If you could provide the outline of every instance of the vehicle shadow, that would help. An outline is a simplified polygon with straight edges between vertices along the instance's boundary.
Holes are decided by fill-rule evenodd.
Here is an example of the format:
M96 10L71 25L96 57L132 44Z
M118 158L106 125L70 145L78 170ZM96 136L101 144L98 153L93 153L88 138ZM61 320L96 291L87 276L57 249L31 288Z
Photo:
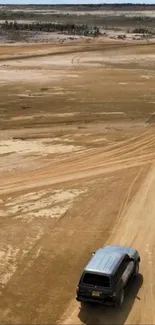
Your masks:
M82 323L87 325L108 324L113 325L111 324L116 324L123 325L125 322L132 308L132 306L135 300L138 300L138 303L140 303L140 297L138 296L138 292L141 287L143 283L143 277L140 273L134 280L133 278L128 285L125 292L125 298L123 306L121 308L117 307L107 306L107 307L95 304L82 304L78 315L79 318Z

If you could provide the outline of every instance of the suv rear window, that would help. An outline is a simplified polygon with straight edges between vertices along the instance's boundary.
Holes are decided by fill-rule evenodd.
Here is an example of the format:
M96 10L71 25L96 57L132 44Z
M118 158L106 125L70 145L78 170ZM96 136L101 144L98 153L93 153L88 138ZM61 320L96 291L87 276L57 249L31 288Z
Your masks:
M83 280L83 283L86 284L105 287L107 288L110 287L110 280L108 276L101 275L90 273L85 273Z

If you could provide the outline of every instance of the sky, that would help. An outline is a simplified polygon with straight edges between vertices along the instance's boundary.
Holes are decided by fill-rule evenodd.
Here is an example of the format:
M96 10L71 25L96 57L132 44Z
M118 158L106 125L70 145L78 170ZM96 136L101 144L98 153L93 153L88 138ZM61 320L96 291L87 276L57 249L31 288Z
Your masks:
M130 3L128 2L135 3L142 3L155 4L155 0L103 0L105 1L101 0L0 0L0 4L64 4L68 3L69 4L81 4L85 3L85 4L89 3L93 4L104 3L126 3L124 2Z

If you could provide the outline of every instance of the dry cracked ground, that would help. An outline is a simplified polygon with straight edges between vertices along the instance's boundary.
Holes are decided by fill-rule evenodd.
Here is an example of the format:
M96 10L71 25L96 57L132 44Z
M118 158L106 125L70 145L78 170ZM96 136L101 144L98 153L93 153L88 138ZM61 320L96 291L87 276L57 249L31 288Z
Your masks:
M0 46L0 323L9 324L155 324L155 238L154 234L155 224L155 138L154 124L155 104L155 44L130 44L97 40L89 43L78 43L74 45L55 47L51 45ZM129 290L122 310L101 307L83 308L75 300L76 285L83 268L91 256L91 252L109 243L132 246L138 249L142 259L139 278Z

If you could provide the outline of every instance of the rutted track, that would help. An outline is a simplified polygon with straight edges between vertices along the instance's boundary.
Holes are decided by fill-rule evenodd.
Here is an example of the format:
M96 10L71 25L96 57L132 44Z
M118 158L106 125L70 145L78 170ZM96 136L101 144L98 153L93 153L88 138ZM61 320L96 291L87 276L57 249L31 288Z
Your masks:
M116 232L111 235L107 243L112 244L116 243L118 244L136 247L139 251L142 259L141 266L141 274L137 282L133 284L125 303L122 311L115 309L109 310L105 308L94 308L94 309L87 307L80 310L77 302L73 301L64 315L63 324L79 324L83 323L90 324L144 324L154 324L155 319L154 306L155 303L154 288L155 281L153 268L154 262L154 256L155 244L154 229L153 225L154 223L155 207L154 202L155 180L155 166L153 165L140 189L130 204L126 213L126 214L120 222Z
M8 60L13 60L5 70L2 64L2 72L6 71L6 84L9 80L9 71L15 69L17 73L22 67L28 76L27 81L23 79L22 88L18 80L15 87L11 84L1 89L3 100L1 113L5 128L1 154L2 159L0 177L1 181L0 192L0 217L1 229L0 244L2 248L0 252L0 291L1 297L0 322L4 324L53 324L57 323L74 324L150 324L154 323L154 257L155 243L154 236L155 148L155 137L154 128L145 123L147 115L154 113L153 99L154 81L152 64L151 77L147 73L146 68L141 70L127 69L119 73L120 65L117 69L105 70L101 65L90 67L96 58L96 51L106 55L117 48L125 54L124 48L127 48L128 57L137 47L140 53L146 48L148 52L148 45L117 43L102 44L94 39L94 45L89 44L46 48L46 45L20 49ZM141 271L142 275L129 293L122 311L102 308L80 309L75 300L76 285L80 272L93 251L107 243L114 243L132 245L138 248L142 258ZM48 81L47 89L39 87L45 87L45 79L35 79L36 85L32 85L30 70L36 66L40 73L47 75L49 65L49 72L52 77L52 65L55 73L65 73L65 80L60 79ZM64 144L65 152L51 153L55 144ZM82 63L86 62L85 55L92 51L92 60L86 68L82 69ZM38 151L38 141L43 138L50 138L49 144L44 144L42 150ZM54 60L25 60L32 55L32 57L51 56ZM107 113L105 119L96 124L95 115L99 113ZM31 139L37 147L35 152L24 149L32 144ZM26 58L19 64L14 60L21 55ZM13 101L9 100L8 92L13 90ZM113 114L118 110L122 112L122 118ZM42 97L29 96L29 94L38 94L38 88ZM53 116L59 114L63 117L57 117L56 128ZM121 133L112 126L121 126ZM67 151L68 144L73 144L71 151ZM65 117L68 113L72 113L72 118ZM13 150L15 140L18 148ZM32 120L23 120L30 115ZM34 118L41 111L41 117ZM68 80L66 70L70 72ZM21 100L21 94L27 95ZM133 113L130 120L130 108ZM82 98L84 106L80 107ZM146 79L140 78L146 74ZM91 122L87 117L92 116ZM155 46L151 45L152 52Z
M155 161L155 138L153 133L149 131L136 138L135 137L123 142L121 145L111 145L104 150L102 149L96 149L86 150L77 154L72 153L70 157L63 160L52 163L45 169L36 170L36 172L16 173L16 176L10 174L9 177L1 178L1 184L4 188L0 190L0 194L24 190L30 188L40 187L41 186L76 180L89 177L103 174L133 167L146 165Z

